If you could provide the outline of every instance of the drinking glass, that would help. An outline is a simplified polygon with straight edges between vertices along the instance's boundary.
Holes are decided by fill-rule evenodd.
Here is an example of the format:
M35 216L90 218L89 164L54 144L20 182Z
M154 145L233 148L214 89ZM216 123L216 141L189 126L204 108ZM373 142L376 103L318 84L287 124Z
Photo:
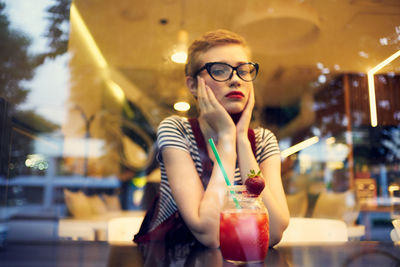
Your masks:
M220 216L220 249L224 260L237 264L241 264L257 262L263 262L267 254L269 239L269 219L268 212L263 203L260 196L249 194L246 190L246 186L229 186L225 197L224 204Z

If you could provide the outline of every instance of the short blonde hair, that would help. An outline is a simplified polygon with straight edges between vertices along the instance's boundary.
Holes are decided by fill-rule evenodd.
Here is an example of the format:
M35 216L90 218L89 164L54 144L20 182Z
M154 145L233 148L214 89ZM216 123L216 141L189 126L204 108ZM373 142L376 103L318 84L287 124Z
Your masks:
M244 38L238 34L224 29L219 29L212 31L206 32L203 36L193 41L188 50L188 58L187 62L185 66L185 75L193 77L195 73L200 67L199 57L201 54L206 52L213 47L230 44L237 44L243 46L247 53L250 58L250 50Z

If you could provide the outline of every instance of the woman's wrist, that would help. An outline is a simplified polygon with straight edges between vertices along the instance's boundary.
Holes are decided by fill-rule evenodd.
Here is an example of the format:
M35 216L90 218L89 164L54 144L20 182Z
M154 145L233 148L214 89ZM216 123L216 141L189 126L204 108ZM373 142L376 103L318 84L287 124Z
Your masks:
M236 129L233 123L231 124L233 125L225 125L222 130L218 131L218 138L221 139L221 138L226 139L233 138L233 141L235 141L235 137L237 133L236 134Z
M219 152L220 150L223 155L224 153L226 157L228 155L232 155L236 154L236 140L234 136L230 135L223 135L218 137L218 142L217 147Z
M239 150L239 146L240 147L246 146L251 147L251 144L249 138L248 140L248 135L247 133L245 134L237 135L236 140L237 146Z
M225 132L220 132L218 135L218 145L220 145L224 147L230 147L233 145L234 148L235 146L236 141L236 137L234 133L227 131L223 131Z

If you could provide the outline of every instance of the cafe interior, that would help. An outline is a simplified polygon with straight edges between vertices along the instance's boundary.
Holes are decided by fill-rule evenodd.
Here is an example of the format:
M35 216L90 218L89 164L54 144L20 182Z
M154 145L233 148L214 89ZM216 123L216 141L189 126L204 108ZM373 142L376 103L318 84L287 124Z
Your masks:
M281 154L281 176L291 217L288 228L279 244L269 250L264 266L320 266L327 261L334 266L371 266L400 263L400 41L400 2L396 0L256 0L236 1L157 0L149 1L125 0L114 1L100 0L0 0L0 260L13 266L37 260L42 263L69 263L81 266L127 266L128 261L137 266L154 266L167 261L172 266L226 266L218 250L197 250L188 257L183 251L162 254L162 259L149 263L132 240L159 189L160 177L156 142L158 125L166 117L176 115L190 118L198 115L195 99L185 85L184 69L188 45L205 32L217 29L226 29L240 34L246 39L252 51L252 61L259 64L260 69L254 84L256 99L251 125L270 129L277 138ZM47 255L50 248L56 255Z

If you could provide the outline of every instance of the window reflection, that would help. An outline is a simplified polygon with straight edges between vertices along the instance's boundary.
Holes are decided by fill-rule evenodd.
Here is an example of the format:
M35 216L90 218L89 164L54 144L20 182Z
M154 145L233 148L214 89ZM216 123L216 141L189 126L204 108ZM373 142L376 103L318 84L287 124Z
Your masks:
M20 220L33 227L32 220L43 220L64 231L47 235L48 239L69 238L106 239L106 223L95 229L86 237L68 231L75 219L109 216L110 212L134 211L131 216L141 216L158 189L159 177L155 143L157 126L160 120L170 114L189 116L196 114L194 100L184 87L183 66L172 62L167 55L173 46L179 29L168 15L175 7L163 3L159 9L145 9L127 1L109 6L106 1L52 1L4 0L0 2L0 31L2 35L0 54L0 223L7 221L10 226L10 238L22 238L11 224ZM273 50L264 51L258 32L250 31L246 33L258 40L255 61L262 63L262 72L255 86L259 96L254 119L277 134L282 151L310 139L315 142L282 158L282 177L293 215L312 217L319 202L324 198L338 198L346 207L341 216L351 224L370 224L374 220L390 223L393 200L387 188L400 184L400 133L398 129L400 121L400 93L398 59L374 76L376 95L378 127L371 127L368 94L367 65L374 66L381 58L370 60L380 50L393 52L398 34L399 16L394 16L394 23L386 22L386 36L372 36L356 17L348 22L342 42L350 49L345 59L322 49L332 46L332 51L345 48L331 38L323 43L318 43L321 36L287 54ZM200 19L193 10L204 10L204 3L191 3L186 8L188 38L193 39L202 28L233 27L232 20L207 23L216 19L213 12L205 12ZM377 230L368 227L365 239L390 238ZM175 111L172 105L178 101L190 103L189 111ZM322 15L327 6L308 1ZM372 49L365 44L369 38L376 38L376 46ZM358 62L365 69L354 71L353 62ZM99 24L99 16L106 16L107 25ZM323 34L324 26L321 20L319 35ZM246 11L254 8L255 3L246 6ZM358 30L349 35L350 27ZM239 8L232 2L231 10ZM263 33L261 24L257 30ZM277 47L269 42L268 47ZM378 6L385 12L386 7Z

